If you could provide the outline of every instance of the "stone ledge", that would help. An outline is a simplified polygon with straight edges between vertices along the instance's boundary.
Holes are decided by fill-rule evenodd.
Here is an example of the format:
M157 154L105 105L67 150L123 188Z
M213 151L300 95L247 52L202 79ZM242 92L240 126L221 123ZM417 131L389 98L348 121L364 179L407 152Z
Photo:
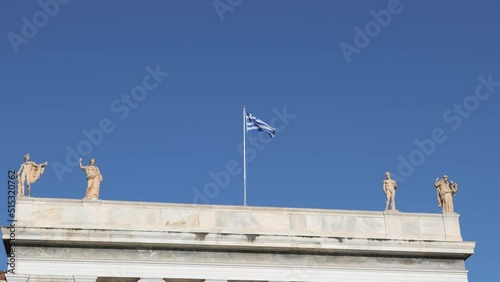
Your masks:
M130 249L137 248L181 249L191 251L211 250L226 251L279 252L287 253L292 252L314 254L368 255L386 256L399 256L432 257L465 259L472 255L475 246L475 242L454 242L438 241L355 238L272 235L232 234L185 232L177 232L102 230L62 229L50 228L31 228L26 227L16 229L16 247L33 245L44 246L89 247L95 246L106 247L117 247ZM2 231L4 240L8 239L8 229L3 226Z
M464 271L464 261L460 259L398 256L376 256L348 255L306 254L275 252L243 252L212 250L194 250L190 251L179 249L158 249L143 247L125 249L121 248L105 248L96 246L87 248L83 251L81 247L66 247L62 246L42 247L27 247L17 247L16 252L24 260L44 261L42 260L52 261L51 265L57 265L59 261L69 261L73 262L94 260L96 264L107 262L125 262L143 265L160 262L193 263L211 263L216 262L220 264L247 265L245 264L264 265L313 267L358 268L374 268L390 270L396 265L409 270L430 271Z

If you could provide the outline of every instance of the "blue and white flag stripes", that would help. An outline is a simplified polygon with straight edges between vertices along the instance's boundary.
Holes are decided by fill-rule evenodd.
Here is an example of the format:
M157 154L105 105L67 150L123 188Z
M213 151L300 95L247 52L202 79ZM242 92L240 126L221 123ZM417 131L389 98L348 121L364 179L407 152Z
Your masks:
M254 130L262 131L268 134L272 139L275 135L276 131L276 129L270 126L261 120L253 116L249 113L247 113L246 122L246 127L247 131Z

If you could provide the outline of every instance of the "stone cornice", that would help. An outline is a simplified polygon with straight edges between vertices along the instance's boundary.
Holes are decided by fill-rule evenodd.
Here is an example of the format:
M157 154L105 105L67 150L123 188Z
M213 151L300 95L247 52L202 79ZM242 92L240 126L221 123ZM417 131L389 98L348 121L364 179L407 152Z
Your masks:
M233 234L163 231L131 231L113 230L41 228L20 227L16 231L16 246L35 246L82 247L104 247L111 248L115 247L131 249L137 248L144 249L152 248L163 249L173 249L189 251L239 251L289 253L318 254L355 255L372 256L397 256L430 257L465 259L474 253L475 242L455 242L437 241L384 239L328 237L272 235ZM3 239L7 241L9 232L7 227L2 228Z

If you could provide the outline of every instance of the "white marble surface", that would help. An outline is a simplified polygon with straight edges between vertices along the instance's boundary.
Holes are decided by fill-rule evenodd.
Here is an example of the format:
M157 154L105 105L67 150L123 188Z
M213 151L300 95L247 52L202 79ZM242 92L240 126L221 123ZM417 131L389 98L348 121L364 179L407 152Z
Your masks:
M43 227L149 231L181 231L238 234L256 234L355 238L454 241L462 241L459 224L459 216L455 214L431 214L388 212L350 211L309 209L198 205L134 202L104 201L32 198L18 198L16 213L16 220L20 226L33 227Z
M179 279L235 280L274 281L338 281L361 282L413 282L417 281L426 282L467 282L467 271L443 271L409 270L395 264L393 269L357 268L313 267L285 267L278 265L261 265L247 264L243 265L214 263L210 264L190 263L153 263L142 265L138 265L131 262L97 262L88 261L75 263L67 262L58 262L59 274L68 277L89 272L96 273L104 277L136 277L140 275L145 278L172 277ZM48 261L38 262L30 261L25 265L39 276L54 276L54 270L46 268Z
M462 241L458 215L304 209L155 203L55 199L19 198L16 209L16 274L7 281L41 282L50 281L91 281L96 277L113 277L151 279L245 280L262 281L335 281L408 282L415 281L438 282L467 282L467 271L463 261L474 252L475 242ZM2 237L5 241L9 236L9 229L2 227Z

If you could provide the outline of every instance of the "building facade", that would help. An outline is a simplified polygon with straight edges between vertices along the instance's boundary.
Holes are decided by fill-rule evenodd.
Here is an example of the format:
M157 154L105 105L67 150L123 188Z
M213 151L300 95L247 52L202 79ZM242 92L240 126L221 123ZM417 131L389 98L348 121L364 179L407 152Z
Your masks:
M59 281L64 282L133 282L264 281L307 281L394 282L398 281L455 282L468 282L465 260L473 254L475 243L462 240L458 214L433 214L255 207L241 206L224 206L85 200L56 199L19 197L17 201L14 232L8 227L2 227L2 236L7 252L14 255L14 263L10 258L7 282Z

